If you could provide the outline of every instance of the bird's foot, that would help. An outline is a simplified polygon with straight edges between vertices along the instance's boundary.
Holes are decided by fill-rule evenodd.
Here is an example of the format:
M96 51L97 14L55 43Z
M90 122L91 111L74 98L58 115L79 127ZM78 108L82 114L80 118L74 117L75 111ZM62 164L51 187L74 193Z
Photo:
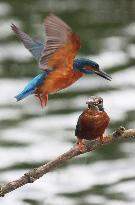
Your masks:
M38 94L34 95L38 98L41 106L43 109L43 99L41 95Z
M83 143L83 139L80 139L78 138L76 143L78 147L80 152L83 153L85 150L85 144Z
M25 173L24 176L26 176L28 180L28 183L32 183L36 180L35 179L31 174L27 173Z
M103 144L104 142L104 136L100 136L99 139L100 139L100 143Z
M43 103L44 98L43 100L44 95L43 97L43 95L35 94L35 95L39 100L40 104L43 109L44 105L47 106L49 98L47 93L45 96L45 102Z
M4 197L3 189L1 185L0 186L0 197Z
M49 98L47 93L45 96L45 106L47 106Z

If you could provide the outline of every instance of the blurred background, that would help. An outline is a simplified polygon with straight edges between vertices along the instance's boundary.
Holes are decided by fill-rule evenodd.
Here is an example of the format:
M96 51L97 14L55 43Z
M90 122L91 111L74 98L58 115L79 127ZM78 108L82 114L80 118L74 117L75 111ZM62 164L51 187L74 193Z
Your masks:
M92 95L97 95L104 98L104 105L107 112L111 118L111 122L107 132L111 133L118 127L122 125L128 128L135 128L135 0L26 0L8 0L4 1L0 0L0 86L1 90L0 97L0 183L5 183L20 176L29 170L53 159L67 150L72 147L76 140L74 133L76 123L79 115L86 106L85 102L88 97ZM91 153L73 159L66 163L60 168L42 178L33 184L25 186L9 194L4 198L0 199L2 205L76 205L135 205L135 142L131 139L106 146ZM54 95L50 96L49 105L43 110L40 108L38 100L32 96L18 103L15 101L14 96L23 89L26 84L36 75L40 72L36 62L30 54L23 46L21 42L10 29L11 22L15 24L30 35L44 42L44 28L43 24L45 16L51 12L54 13L66 21L81 38L82 46L78 55L87 57L98 62L102 68L112 76L113 80L109 82L96 76L88 76L84 77L67 89Z

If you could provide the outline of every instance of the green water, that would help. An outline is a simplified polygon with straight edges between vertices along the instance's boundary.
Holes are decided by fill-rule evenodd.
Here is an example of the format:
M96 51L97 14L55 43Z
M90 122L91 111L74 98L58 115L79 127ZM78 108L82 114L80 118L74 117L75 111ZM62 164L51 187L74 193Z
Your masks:
M134 94L135 86L135 0L119 0L115 1L101 0L52 0L45 1L23 0L25 1L13 0L0 1L0 86L1 90L0 105L0 182L4 183L17 178L29 170L53 159L60 154L68 150L75 142L74 130L78 117L86 106L85 101L91 95L98 95L104 98L105 108L111 118L111 121L107 133L111 132L121 125L127 128L135 128L135 98ZM50 205L118 205L135 205L134 189L135 191L135 152L133 140L128 140L106 146L92 153L75 158L66 163L62 167L39 180L34 184L23 187L11 193L1 200L1 205L10 205L14 204L21 205L41 205L45 204ZM82 46L77 55L87 57L98 62L102 68L112 76L112 82L108 82L95 76L88 76L84 77L70 87L59 93L50 96L48 107L43 110L39 107L38 101L32 96L22 102L16 103L14 97L34 76L40 72L36 62L10 29L10 24L14 23L31 36L44 42L44 29L43 22L46 15L53 12L67 22L80 37Z

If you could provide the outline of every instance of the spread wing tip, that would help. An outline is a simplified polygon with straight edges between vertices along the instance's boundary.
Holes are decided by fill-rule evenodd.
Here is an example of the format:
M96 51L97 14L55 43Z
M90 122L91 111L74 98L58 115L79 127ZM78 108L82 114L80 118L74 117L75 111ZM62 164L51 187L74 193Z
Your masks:
M72 29L66 24L68 23L66 23L60 18L54 14L52 13L50 13L45 19L45 23L46 25L52 23L54 27L55 26L57 25L59 27L63 27L64 30L64 28L68 31L72 31Z
M12 22L11 26L12 32L13 30L16 34L18 31L18 27L14 24Z

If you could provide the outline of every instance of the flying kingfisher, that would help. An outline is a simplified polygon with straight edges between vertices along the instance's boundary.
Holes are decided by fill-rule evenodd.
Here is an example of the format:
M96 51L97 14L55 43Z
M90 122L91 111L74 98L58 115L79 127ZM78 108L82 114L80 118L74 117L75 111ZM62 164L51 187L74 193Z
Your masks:
M51 14L46 17L44 21L45 33L45 43L44 45L40 42L31 38L31 37L22 31L16 26L13 23L11 26L12 30L20 37L24 45L32 54L38 62L39 67L42 69L42 72L30 81L26 86L19 94L14 97L19 101L28 96L32 94L39 98L41 106L43 107L43 98L45 95L45 106L48 102L48 94L54 93L67 87L71 85L81 77L86 74L96 74L110 81L111 77L106 73L100 69L97 63L87 58L80 58L74 59L80 47L80 39L65 22L58 17L52 14Z
M86 102L87 105L88 103L88 108L84 110L82 114L79 117L76 127L75 132L76 137L77 135L77 145L79 146L79 150L82 152L85 148L84 144L83 143L83 139L89 140L93 140L97 138L99 138L101 143L103 143L104 138L103 137L104 132L107 127L109 123L110 119L108 115L105 111L103 105L103 100L101 97L91 96Z

